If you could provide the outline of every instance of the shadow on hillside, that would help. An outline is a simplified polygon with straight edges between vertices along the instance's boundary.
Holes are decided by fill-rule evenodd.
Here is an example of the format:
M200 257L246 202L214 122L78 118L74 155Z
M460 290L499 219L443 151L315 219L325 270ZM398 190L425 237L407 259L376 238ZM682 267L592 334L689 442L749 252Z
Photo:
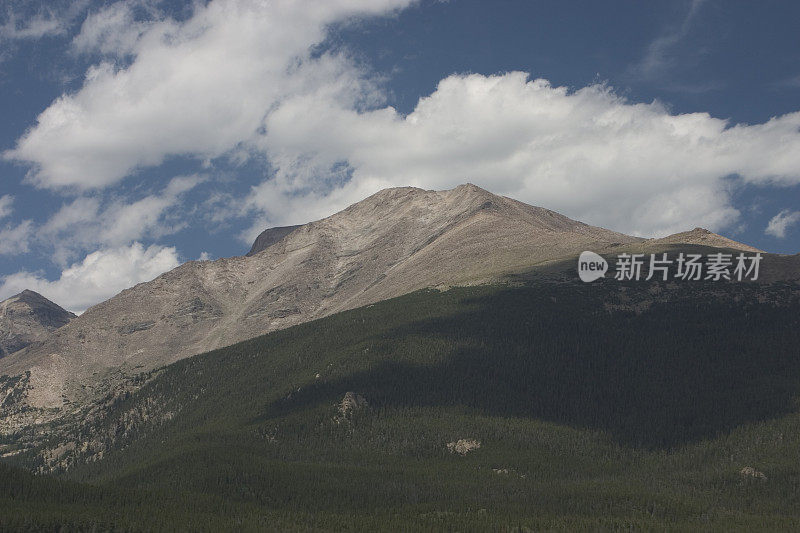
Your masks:
M407 406L464 406L484 415L525 417L606 431L623 445L650 448L668 448L710 437L745 423L773 418L792 411L800 374L800 306L757 303L756 288L731 288L731 298L713 299L699 290L666 304L654 303L646 312L604 311L603 304L610 296L594 289L566 287L549 292L516 289L473 301L469 311L454 316L418 322L379 338L383 352L370 369L336 381L315 383L268 407L265 417L277 417L308 406L339 401L347 390L362 394L374 408ZM648 298L647 284L626 292L631 301Z

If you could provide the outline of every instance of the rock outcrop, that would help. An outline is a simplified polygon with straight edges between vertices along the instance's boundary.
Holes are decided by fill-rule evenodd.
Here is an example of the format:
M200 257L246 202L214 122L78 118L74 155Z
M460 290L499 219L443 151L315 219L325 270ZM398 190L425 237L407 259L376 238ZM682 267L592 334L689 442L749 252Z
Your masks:
M766 475L763 472L759 471L752 467L747 466L743 468L740 472L740 476L744 478L756 479L757 480L766 481L767 479Z
M475 439L460 439L453 442L448 443L447 446L448 451L463 456L467 455L470 452L480 448L481 447L481 443Z
M256 254L262 251L276 243L301 226L299 225L292 226L275 227L264 230L255 240L250 250L246 255L248 257Z

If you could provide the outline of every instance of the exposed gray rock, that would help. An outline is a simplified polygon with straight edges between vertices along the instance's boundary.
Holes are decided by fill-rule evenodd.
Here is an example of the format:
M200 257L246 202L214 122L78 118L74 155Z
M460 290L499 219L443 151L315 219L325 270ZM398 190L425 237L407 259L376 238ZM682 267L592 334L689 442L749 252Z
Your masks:
M744 478L748 478L757 479L762 481L766 481L767 479L766 475L763 472L759 471L752 467L746 466L740 471L740 475Z
M266 249L276 243L301 226L299 225L295 225L293 226L275 227L264 230L256 239L253 244L250 251L245 256L252 256Z
M481 448L481 443L475 439L460 439L457 441L451 442L447 444L447 448L451 453L455 453L464 456L468 453L477 449Z
M18 294L0 302L0 358L20 350L31 344L42 340L51 332L64 325L77 316L35 292L27 289Z

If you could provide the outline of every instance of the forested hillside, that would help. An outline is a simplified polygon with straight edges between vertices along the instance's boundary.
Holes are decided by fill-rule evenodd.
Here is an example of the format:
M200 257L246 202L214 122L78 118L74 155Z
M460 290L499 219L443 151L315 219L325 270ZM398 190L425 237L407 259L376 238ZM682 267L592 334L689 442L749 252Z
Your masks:
M0 525L51 528L55 524L144 529L217 529L221 524L246 529L514 529L678 528L763 529L800 527L800 356L800 290L796 284L699 283L669 284L605 280L591 285L551 282L422 291L284 330L179 362L158 371L142 389L115 401L110 415L77 436L73 448L53 437L58 460L45 466L31 449L6 458L29 468L73 465L58 480L2 470L17 481L0 484Z

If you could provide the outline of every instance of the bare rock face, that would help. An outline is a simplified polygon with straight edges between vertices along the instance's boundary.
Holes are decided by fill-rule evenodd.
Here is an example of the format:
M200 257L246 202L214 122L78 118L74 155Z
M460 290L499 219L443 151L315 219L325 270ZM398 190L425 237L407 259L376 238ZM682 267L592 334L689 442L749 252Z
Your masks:
M266 249L282 239L290 233L301 226L295 225L296 226L275 227L264 230L256 239L250 250L245 256L252 256Z
M581 223L549 210L501 197L469 184L444 191L430 191L409 187L386 189L330 217L295 228L274 228L255 244L253 255L184 264L150 282L139 284L94 307L47 337L42 343L0 360L0 398L6 383L19 383L15 376L24 376L25 385L0 406L0 432L59 416L66 411L74 412L111 393L131 377L178 360L303 322L430 287L475 284L501 280L549 262L577 256L582 250L608 251L649 241Z
M53 331L65 325L76 316L34 291L27 290L0 302L0 358L18 351L33 343L41 341Z

